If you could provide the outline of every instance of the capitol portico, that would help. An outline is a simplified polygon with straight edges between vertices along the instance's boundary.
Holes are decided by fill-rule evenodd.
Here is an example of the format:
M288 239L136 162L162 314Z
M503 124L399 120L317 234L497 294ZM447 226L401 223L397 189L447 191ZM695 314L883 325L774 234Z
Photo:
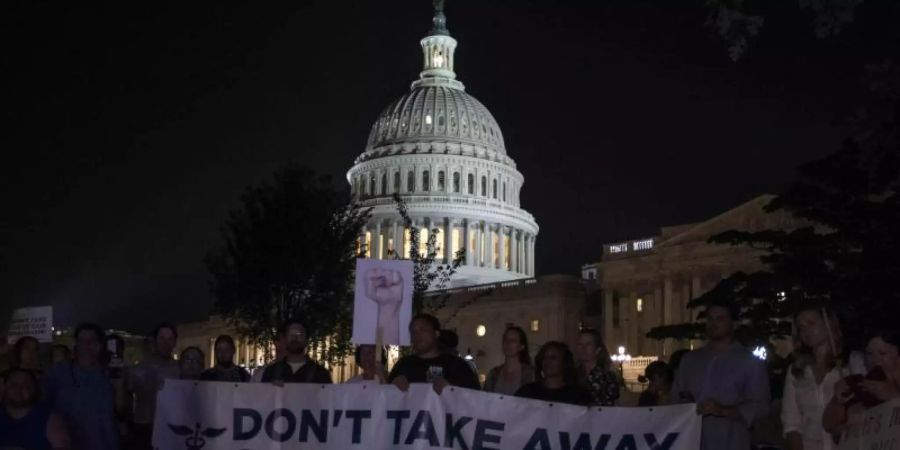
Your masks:
M465 259L451 282L455 286L489 283L529 277L535 274L535 243L539 228L533 216L520 207L520 193L525 179L506 152L504 140L497 122L483 104L467 93L453 70L457 41L449 35L442 8L435 11L431 33L420 41L424 57L424 69L408 92L385 108L372 127L365 151L356 159L347 176L354 198L364 207L372 208L371 218L360 236L369 258L383 259L393 252L406 256L410 250L409 234L397 210L393 195L400 194L416 227L420 228L423 244L431 230L438 230L437 257L440 263L451 263L458 250L465 249Z

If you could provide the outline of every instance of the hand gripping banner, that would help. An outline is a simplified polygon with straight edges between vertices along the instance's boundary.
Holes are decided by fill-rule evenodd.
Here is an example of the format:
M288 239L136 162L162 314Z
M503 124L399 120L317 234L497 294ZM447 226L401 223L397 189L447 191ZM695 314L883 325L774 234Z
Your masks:
M412 385L406 394L391 385L378 386L360 384L338 385L293 384L282 387L265 384L241 384L210 382L168 381L159 393L153 440L155 448L162 450L184 450L378 449L404 449L627 450L694 450L699 448L701 420L696 414L694 405L679 405L649 408L589 408L524 399L457 388L448 388L438 396L429 385Z

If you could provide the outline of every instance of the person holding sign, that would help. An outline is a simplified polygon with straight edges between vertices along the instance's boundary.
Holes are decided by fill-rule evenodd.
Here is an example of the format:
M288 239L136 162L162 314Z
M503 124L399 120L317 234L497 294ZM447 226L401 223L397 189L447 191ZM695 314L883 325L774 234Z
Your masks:
M62 416L69 425L72 441L72 450L119 450L119 432L116 421L115 394L113 385L108 377L103 363L105 334L102 328L95 324L82 324L77 327L73 335L75 342L74 361L58 363L50 370L43 381L48 405Z
M33 372L23 368L15 368L8 371L3 377L6 388L3 405L0 409L0 448L37 450L68 449L70 443L69 434L64 420L39 401L38 382Z
M516 392L514 396L558 403L566 403L585 406L589 405L591 401L591 392L579 384L573 355L566 344L556 341L549 341L542 346L535 358L535 373L536 381L523 386Z
M248 371L242 367L234 364L234 356L236 349L235 343L232 337L228 335L221 335L215 340L214 347L216 361L216 365L212 368L206 370L200 375L200 379L206 381L241 382L247 382L251 379Z
M309 358L306 353L307 349L307 329L304 324L296 320L289 320L279 330L280 338L286 342L286 356L281 360L265 369L261 381L265 383L273 383L280 386L286 383L305 383L332 384L330 373L323 367Z
M758 359L748 350L735 341L735 325L740 313L738 306L725 300L717 300L709 303L706 309L706 331L708 342L705 347L685 354L670 393L676 402L697 403L697 413L703 416L701 450L749 450L751 446L750 429L756 421L767 415L770 399L768 376L764 362Z
M471 389L480 390L480 383L475 374L464 360L457 356L441 352L439 344L440 322L436 317L428 314L417 314L412 320L409 327L414 354L401 358L394 367L389 375L388 382L393 384L403 391L407 391L410 383L433 383L435 391L439 394L449 385L457 386Z

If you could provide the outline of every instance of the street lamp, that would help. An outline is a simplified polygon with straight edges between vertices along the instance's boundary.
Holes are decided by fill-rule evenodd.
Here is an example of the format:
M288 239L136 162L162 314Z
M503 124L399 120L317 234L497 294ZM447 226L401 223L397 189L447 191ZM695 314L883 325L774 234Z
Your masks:
M631 361L632 357L630 354L626 353L626 350L624 346L619 346L617 354L611 356L611 360L619 364L620 376L624 382L624 371L623 367L624 363Z

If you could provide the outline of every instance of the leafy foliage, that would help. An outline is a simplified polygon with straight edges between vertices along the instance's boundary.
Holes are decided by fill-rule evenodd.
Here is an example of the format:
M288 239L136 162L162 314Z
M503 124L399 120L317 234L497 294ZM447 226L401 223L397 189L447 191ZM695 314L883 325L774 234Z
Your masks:
M274 340L277 326L289 318L299 318L307 323L311 348L324 350L324 360L334 363L352 350L349 340L351 332L353 278L359 232L369 218L369 210L350 203L347 194L335 190L330 177L318 176L310 169L291 164L275 173L272 180L247 189L241 198L241 207L231 212L221 231L222 246L208 253L205 261L212 278L211 288L215 296L215 311L220 314L243 335L255 340L265 348ZM323 345L327 336L330 345Z
M750 2L750 7L742 0L705 0L709 13L707 25L715 30L728 46L729 56L734 60L740 59L746 52L752 39L761 33L767 20L761 10L765 2ZM812 16L812 32L817 38L824 39L840 34L846 26L854 21L855 11L865 0L796 0L797 7Z
M442 264L438 262L437 257L439 248L438 241L440 237L441 230L437 228L431 229L424 244L424 251L422 251L421 230L415 226L408 212L407 204L400 195L395 193L393 197L398 211L403 221L405 230L409 235L410 244L407 256L414 264L414 282L413 309L414 313L436 311L445 306L449 298L449 294L437 298L433 298L426 302L426 292L431 288L441 290L448 287L452 277L465 260L465 248L461 247L456 253L452 261L448 264ZM400 258L399 254L393 250L388 253L395 258Z
M854 137L845 141L839 150L828 157L802 165L798 170L798 178L766 207L767 212L786 211L810 224L793 230L769 230L758 232L729 231L710 238L713 243L750 246L767 251L761 258L767 269L752 274L736 273L721 282L712 290L689 303L689 308L697 308L717 298L724 298L738 302L749 324L745 331L745 339L758 342L785 335L789 330L784 320L805 305L829 306L846 317L845 336L859 339L865 326L879 326L882 319L891 320L900 315L900 290L895 286L900 274L900 201L900 123L900 70L890 65L881 68L881 79L873 85L880 100L857 119L858 129ZM656 338L690 339L699 337L699 330L686 324L655 328L647 335Z

